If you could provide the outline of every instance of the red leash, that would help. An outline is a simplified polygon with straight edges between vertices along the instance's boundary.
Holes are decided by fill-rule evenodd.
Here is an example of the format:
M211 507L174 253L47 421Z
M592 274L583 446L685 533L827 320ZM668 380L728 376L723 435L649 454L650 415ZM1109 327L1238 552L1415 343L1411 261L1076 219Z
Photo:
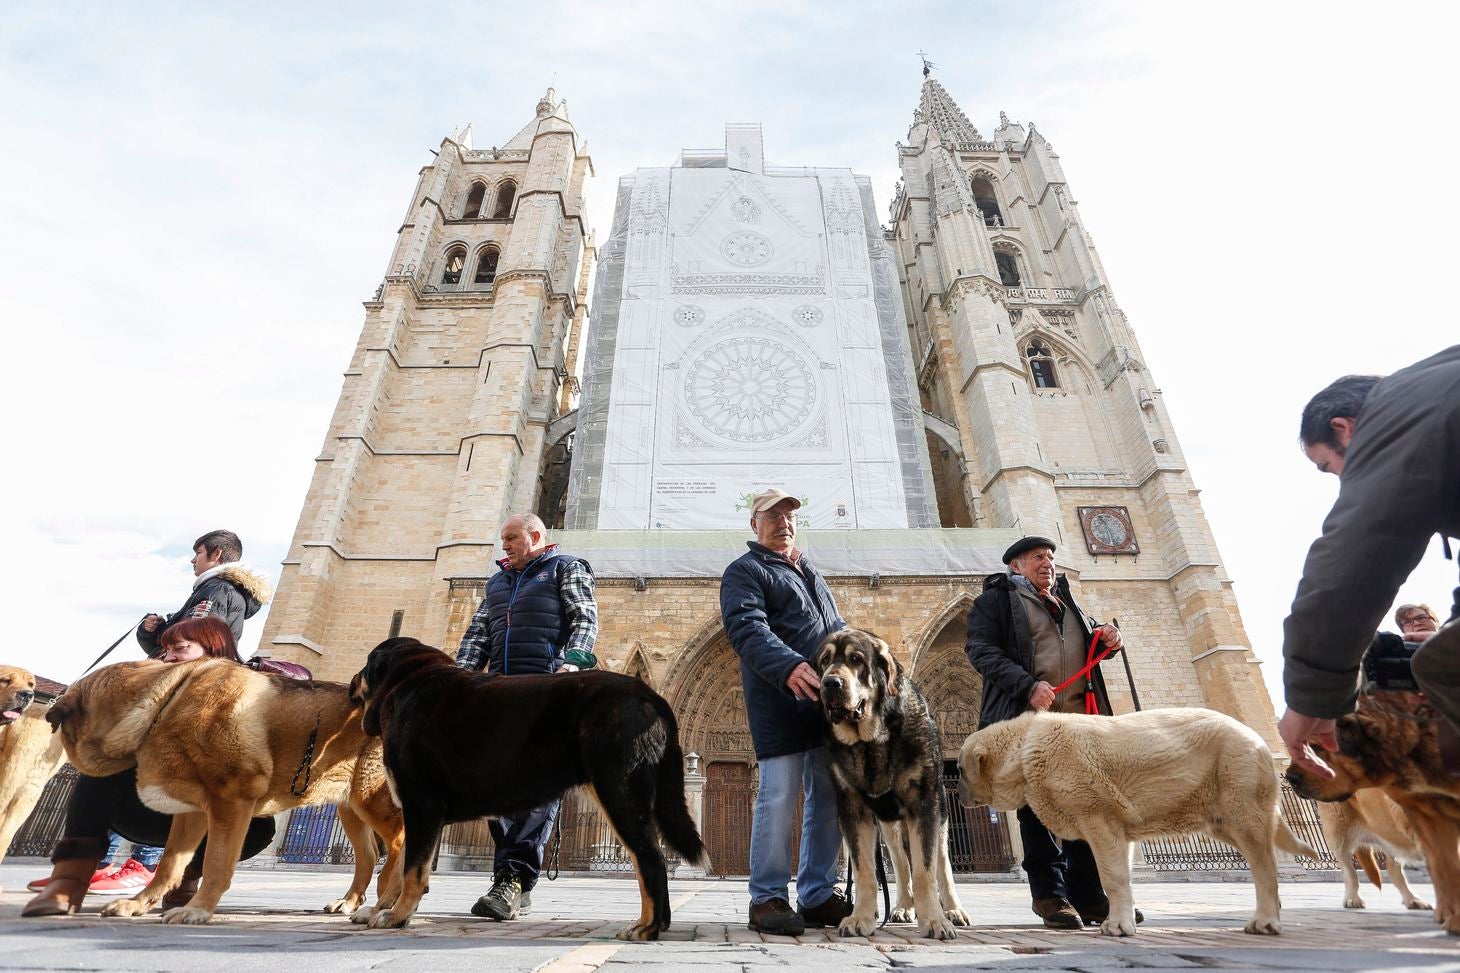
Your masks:
M1087 664L1075 674L1055 688L1056 695L1080 679L1087 676L1096 665L1112 654L1113 650L1107 646L1096 655L1096 648L1101 639L1101 632L1098 628L1092 636L1087 652ZM1085 710L1088 715L1098 715L1098 702L1091 687L1087 687L1085 695Z

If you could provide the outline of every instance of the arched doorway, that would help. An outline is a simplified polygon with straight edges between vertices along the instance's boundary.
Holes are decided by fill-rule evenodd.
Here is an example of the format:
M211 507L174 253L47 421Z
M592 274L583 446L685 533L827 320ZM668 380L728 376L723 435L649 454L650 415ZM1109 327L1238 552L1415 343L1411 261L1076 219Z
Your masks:
M955 872L1008 872L1015 863L1006 815L988 807L964 808L958 802L957 756L966 737L977 729L983 682L964 654L965 620L974 595L966 593L947 606L933 625L933 632L915 656L912 675L922 688L941 732L944 752L944 792L949 812L949 850Z
M711 859L713 875L748 875L749 839L756 784L753 749L746 715L738 661L717 619L707 623L676 660L666 678L664 695L674 710L679 723L681 744L686 753L699 753L706 778L703 805L702 833Z

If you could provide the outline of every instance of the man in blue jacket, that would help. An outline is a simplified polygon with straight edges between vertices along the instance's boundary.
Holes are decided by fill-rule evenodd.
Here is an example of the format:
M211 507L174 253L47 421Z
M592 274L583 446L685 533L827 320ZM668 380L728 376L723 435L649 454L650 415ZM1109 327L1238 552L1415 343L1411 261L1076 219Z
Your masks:
M545 523L534 514L511 516L501 527L502 549L506 556L497 562L501 570L489 579L484 596L460 644L456 658L458 666L496 676L566 672L596 667L593 650L598 628L592 571L585 560L558 552L558 546L547 542ZM501 921L530 913L531 893L540 873L544 848L552 830L561 801L557 800L524 814L491 819L489 826L495 845L493 886L471 909L472 914Z
M726 567L721 584L722 621L731 646L739 656L746 709L761 776L751 828L749 929L767 933L797 935L807 927L835 926L850 913L850 904L836 887L836 862L841 843L834 786L828 767L818 700L819 678L809 661L829 634L845 627L825 580L794 545L798 499L776 488L752 497L750 526L756 537L746 553ZM797 799L805 788L797 887L798 909L789 906L790 849Z

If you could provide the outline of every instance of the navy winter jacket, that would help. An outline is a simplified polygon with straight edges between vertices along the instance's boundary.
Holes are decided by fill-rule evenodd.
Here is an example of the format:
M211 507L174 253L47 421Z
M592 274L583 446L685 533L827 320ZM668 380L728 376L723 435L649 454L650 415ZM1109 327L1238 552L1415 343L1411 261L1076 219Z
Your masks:
M757 759L762 759L802 752L823 744L823 722L816 702L796 699L786 686L786 679L798 664L810 661L828 635L845 627L826 582L803 554L798 567L756 542L748 542L749 551L728 566L722 577L720 593L723 624L732 648L739 655L746 710Z
M528 563L520 573L507 564L488 580L485 595L493 618L504 622L491 626L487 672L494 674L545 674L554 672L563 664L570 628L559 591L559 573L566 564L580 560L552 550Z

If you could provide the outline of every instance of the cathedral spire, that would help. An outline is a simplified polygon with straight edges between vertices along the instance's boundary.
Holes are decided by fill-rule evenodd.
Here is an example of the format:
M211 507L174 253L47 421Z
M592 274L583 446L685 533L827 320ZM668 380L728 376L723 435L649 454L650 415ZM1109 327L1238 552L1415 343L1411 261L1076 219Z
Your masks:
M937 80L929 76L924 82L918 110L918 118L938 132L941 139L957 143L982 141L981 135L948 93Z

